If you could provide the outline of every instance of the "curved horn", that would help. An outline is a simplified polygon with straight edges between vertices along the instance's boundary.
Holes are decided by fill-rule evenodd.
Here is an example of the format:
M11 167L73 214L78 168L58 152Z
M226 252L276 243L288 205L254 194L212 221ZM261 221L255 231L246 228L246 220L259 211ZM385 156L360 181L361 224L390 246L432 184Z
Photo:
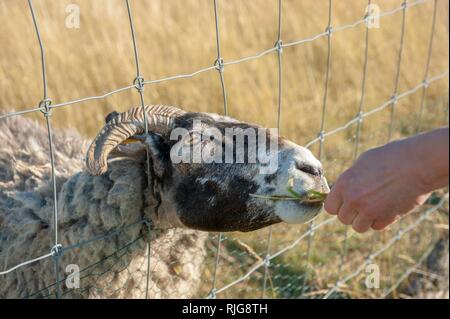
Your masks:
M107 171L107 161L109 153L121 143L133 135L141 134L145 133L144 114L141 107L135 107L123 113L118 114L110 119L110 120L97 135L91 144L87 153L86 162L87 169L91 175L100 175ZM186 113L182 110L171 106L157 105L145 106L145 111L147 116L148 130L154 132L162 134L166 132L172 127L174 118Z

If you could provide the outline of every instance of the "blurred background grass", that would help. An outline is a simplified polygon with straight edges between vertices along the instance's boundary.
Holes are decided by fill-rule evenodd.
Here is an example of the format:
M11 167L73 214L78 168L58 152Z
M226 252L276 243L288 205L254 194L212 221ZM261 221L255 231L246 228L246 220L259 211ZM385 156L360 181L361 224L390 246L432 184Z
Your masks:
M100 94L132 84L135 74L132 43L125 3L121 0L71 1L38 0L34 3L46 51L49 94L54 103ZM142 74L147 81L194 71L212 65L216 58L213 1L183 0L131 1L135 24ZM40 54L29 10L26 1L4 0L0 2L0 74L0 113L36 107L42 96ZM327 39L323 37L312 42L283 49L283 107L281 115L281 134L301 145L317 137L320 124L326 67ZM295 297L326 288L337 279L345 228L335 223L320 229L314 236L312 254L308 265L305 258L306 241L301 242L297 248L277 258L271 267L272 290L270 286L267 295L277 297ZM270 127L276 127L277 97L277 54L269 54L260 59L226 67L224 75L228 94L228 109L231 116ZM222 56L227 61L254 54L274 46L277 34L277 0L228 1L219 1ZM333 34L331 74L325 125L325 131L341 126L357 114L362 81L365 27L361 25ZM393 93L401 28L401 12L381 19L381 28L370 30L366 95L364 110L368 111L388 100ZM146 86L144 93L146 104L170 104L190 111L223 112L222 96L218 74L213 70L188 79L182 79ZM424 75L432 18L433 0L407 10L406 30L399 86L400 93L421 84ZM59 128L72 127L91 138L102 126L105 115L113 110L123 111L140 103L136 90L128 90L101 100L80 103L53 111L53 124ZM312 36L325 31L328 17L328 0L284 0L282 34L285 43ZM433 224L448 225L448 207L421 229L399 243L398 253L385 253L379 261L385 284L393 283L439 231L448 232L448 226L435 229ZM219 270L218 287L244 274L255 259L235 240L247 243L259 257L265 255L267 233L267 229L249 234L228 234ZM330 181L351 164L355 127L325 139L323 162ZM448 124L448 76L430 85L427 91L423 130ZM449 5L447 1L438 0L437 22L429 75L433 76L448 70L448 20ZM362 130L360 151L387 142L390 113L387 109L365 119ZM394 138L413 134L420 103L420 91L403 99L398 103L394 127ZM339 26L359 20L365 15L366 1L333 1L332 25ZM348 257L341 273L350 273L364 258L370 249L372 235L350 234ZM248 280L225 292L223 297L260 297L262 271L257 271ZM306 226L274 226L272 251L276 251L305 232ZM343 296L358 297L377 297L381 292L362 288L361 281L355 277ZM65 28L66 8L71 2L80 6L81 22L79 29ZM205 270L205 284L201 292L204 297L210 288L214 246L211 244L211 257ZM375 2L384 12L399 7L402 0L380 0ZM375 246L380 245L399 228L395 224L391 229L376 236ZM306 291L302 291L306 272L310 272ZM26 115L42 121L42 115L38 113ZM317 145L311 149L317 154Z

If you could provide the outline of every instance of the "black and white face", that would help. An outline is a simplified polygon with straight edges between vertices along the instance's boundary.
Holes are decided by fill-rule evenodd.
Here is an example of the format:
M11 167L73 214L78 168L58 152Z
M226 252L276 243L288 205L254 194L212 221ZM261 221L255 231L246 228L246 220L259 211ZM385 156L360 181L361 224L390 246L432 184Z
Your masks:
M156 136L152 134L146 139L152 154L156 178L159 180L162 198L173 206L175 211L172 217L178 219L178 223L190 228L207 231L251 231L280 222L295 223L303 223L309 221L319 213L322 207L321 203L309 204L293 201L275 201L251 195L276 196L290 195L287 188L291 180L293 184L292 189L301 194L311 190L327 193L329 188L323 175L321 163L305 148L279 137L269 130L214 114L196 113L188 113L176 119L174 127L182 130L174 134L175 128L168 136ZM252 130L260 129L262 133L253 139L247 134ZM180 161L182 150L186 147L190 148L191 152ZM209 160L202 155L200 163L193 158L200 154L208 154ZM226 134L228 129L233 129L234 137ZM211 127L217 134L210 139ZM206 131L208 138L200 138ZM232 152L227 161L227 150ZM239 157L242 151L244 157ZM211 155L216 159L211 161Z
M328 193L330 190L323 172L321 164L308 149L297 145L287 140L281 140L278 154L279 160L278 171L274 174L260 177L259 182L261 194L268 195L278 195L289 196L287 186L290 180L293 184L292 189L299 194L304 195L311 190L324 193ZM283 221L287 223L304 223L309 221L316 216L322 210L322 203L318 202L312 203L301 203L298 201L275 201L273 204L274 213Z

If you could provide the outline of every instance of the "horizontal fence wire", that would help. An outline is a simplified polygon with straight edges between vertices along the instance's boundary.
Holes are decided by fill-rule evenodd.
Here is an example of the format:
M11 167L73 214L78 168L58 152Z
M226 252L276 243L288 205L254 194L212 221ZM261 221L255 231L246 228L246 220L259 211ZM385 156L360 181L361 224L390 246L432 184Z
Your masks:
M425 260L430 254L434 248L434 245L429 245L431 246L427 249L425 251L420 257L414 265L406 270L392 286L387 289L383 292L382 298L386 298L394 291L412 274Z
M339 285L347 282L361 273L369 262L391 247L403 237L407 233L419 225L432 213L436 211L448 201L448 192L440 201L438 204L425 211L414 223L400 231L384 246L379 250L371 254L363 264L353 273L337 283L325 296L326 299L333 293L337 291ZM306 232L289 245L270 256L269 259L271 260L288 251L294 248L304 239L312 233L337 219L335 217L331 217L316 225L311 229ZM253 267L243 276L221 288L217 289L216 293L220 293L232 287L248 278L256 271L264 265L264 262L260 262Z
M135 88L135 84L116 89L100 95L86 97L59 103L52 103L51 108L58 108L74 104L90 101L103 99L112 95L126 91ZM145 80L143 84L155 84L180 79L191 78L203 73L217 69L216 65L212 65L190 73L168 76L160 79L150 80ZM238 64L261 58L268 54L276 53L278 49L274 47L265 50L259 53L238 59L229 61L224 61L223 65L225 66ZM283 43L280 47L284 48L296 46L317 40L328 35L328 32L325 31L314 36L295 41ZM367 23L368 18L364 16L364 18L349 24L334 27L332 32L334 33L343 31ZM0 115L0 119L12 116L21 115L42 110L42 108L31 107L21 111L11 112ZM399 7L394 9L380 13L379 18L393 15L403 10L403 7ZM416 0L407 3L407 8L409 8L432 1L432 0Z
M422 88L434 82L445 78L449 76L449 70L444 72L430 78L425 82L419 84L413 88L400 94L396 95L396 100L398 101L408 96L413 94ZM347 129L358 122L362 118L358 115L343 125L333 129L333 130L324 133L323 136L326 137L338 133ZM393 98L389 99L380 105L368 111L361 115L363 119L364 118L368 117L375 114L391 105L393 102ZM316 137L305 145L305 147L309 148L313 145L320 141L320 137Z
M50 119L52 109L59 108L90 101L101 100L110 96L136 88L140 95L142 108L144 104L142 91L144 86L174 80L191 78L203 73L215 70L219 71L224 102L224 113L228 114L227 97L223 75L224 67L235 65L258 59L273 53L277 54L278 60L278 106L277 126L280 127L280 116L282 104L282 49L288 48L315 41L321 38L328 37L328 52L327 75L323 106L323 117L326 109L326 101L331 55L331 35L337 32L341 32L367 23L372 16L368 13L361 19L348 24L331 27L331 0L328 27L324 32L303 39L287 42L283 42L281 38L282 14L282 1L278 0L279 9L277 42L275 46L257 53L234 60L224 61L221 54L220 45L217 4L218 0L213 0L214 6L217 48L217 59L213 65L188 73L168 76L158 79L146 80L141 76L139 66L139 58L135 36L135 31L129 1L125 1L129 19L134 51L136 67L136 78L132 85L116 89L100 95L84 97L64 102L52 103L48 99L44 48L31 0L28 0L29 5L39 44L41 51L44 97L39 106L0 115L0 120L40 111L44 113L47 123L54 198L54 230L55 242L49 253L20 263L0 272L0 275L6 275L24 266L49 258L54 258L56 279L54 285L59 286L61 281L58 277L58 258L63 252L82 247L96 241L106 239L118 234L127 228L142 224L149 226L147 220L141 220L111 232L64 247L58 243L58 224L57 197L55 181L53 146L51 138L52 134ZM429 68L436 17L436 0L434 0L433 23L429 47L426 69L423 81L414 87L401 93L397 93L398 83L398 78L393 96L382 104L371 108L363 107L364 101L364 84L362 89L358 114L353 118L341 126L325 131L323 125L317 137L308 142L305 146L309 148L317 143L322 144L325 137L333 135L345 130L356 124L359 137L360 125L363 119L379 112L395 104L400 100L420 90L423 94L420 105L419 122L423 111L425 89L434 82L447 78L449 74L448 70L429 77ZM213 283L212 289L208 297L213 297L246 280L260 268L264 267L263 298L266 288L266 282L269 272L270 261L279 256L295 248L305 239L311 239L314 232L335 221L337 217L331 217L321 222L311 225L306 232L282 248L274 252L270 252L270 243L271 229L269 233L267 250L265 258L251 267L243 276L217 289L216 279L220 253L220 246L223 239L220 233L217 245ZM365 260L354 272L340 279L324 294L324 298L328 298L338 291L341 286L359 275L368 263L398 242L403 236L417 227L431 214L449 202L447 192L438 203L421 214L417 220L408 226L401 229L382 247L369 255ZM390 16L400 12L405 13L406 9L426 3L433 0L417 0L413 1L405 1L401 6L378 14L380 18ZM407 270L391 287L384 292L385 297L395 290L424 259L429 254L428 249L418 261L416 265ZM366 80L368 37L368 29L366 35L363 84ZM147 283L150 275L150 260L148 260ZM355 157L359 146L355 144ZM57 297L62 297L58 287ZM148 256L150 256L150 246L148 246Z
M421 215L416 221L402 229L401 229L384 245L378 250L367 257L364 263L363 263L352 273L340 280L324 295L324 299L328 298L339 289L339 286L346 283L360 274L365 268L368 264L372 263L373 259L377 257L390 248L396 243L401 240L404 235L408 233L414 229L427 219L430 215L436 211L441 207L447 202L449 197L449 193L446 193L443 197L438 204L428 209L424 212Z

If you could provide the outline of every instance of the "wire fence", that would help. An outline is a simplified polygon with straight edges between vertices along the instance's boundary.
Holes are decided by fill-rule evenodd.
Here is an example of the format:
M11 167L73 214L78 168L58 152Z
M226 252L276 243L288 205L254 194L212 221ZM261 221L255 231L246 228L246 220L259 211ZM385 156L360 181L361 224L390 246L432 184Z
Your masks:
M217 56L213 64L190 73L173 75L159 79L145 80L140 70L140 59L133 19L133 11L128 0L124 3L128 15L136 69L136 76L130 85L95 96L83 97L75 100L53 103L47 92L47 77L44 40L40 36L39 17L36 16L32 0L27 0L40 50L43 88L42 99L37 106L1 115L0 120L35 112L42 112L46 122L49 148L49 159L51 166L51 181L53 196L53 243L50 252L0 271L0 276L6 276L18 270L43 261L54 265L54 282L47 287L41 287L24 297L50 297L83 296L83 289L75 292L61 288L67 278L60 278L61 258L68 253L73 253L94 243L114 238L121 243L122 248L95 263L88 265L79 272L87 283L86 290L104 280L109 281L108 273L130 272L128 265L119 262L122 257L130 263L130 247L136 245L146 250L145 259L140 261L139 280L146 283L141 297L149 298L157 279L153 278L158 268L158 263L152 264L151 256L155 255L150 244L150 238L157 238L159 230L152 229L150 221L142 219L120 229L66 246L61 245L58 227L58 204L55 169L55 151L52 126L52 111L59 108L102 99L124 91L136 89L143 109L145 105L143 92L145 86L185 78L191 78L205 72L218 71L222 93L224 114L228 116L228 104L224 73L227 66L259 59L270 54L276 54L277 60L278 95L277 104L277 129L282 128L281 115L283 108L283 51L294 46L298 46L323 38L327 39L327 54L320 126L317 136L305 145L309 148L318 143L318 159L322 160L326 137L354 128L355 137L352 152L352 161L356 160L359 153L361 133L364 120L388 108L390 112L388 131L388 142L392 137L396 115L396 104L403 99L421 90L421 98L415 126L418 133L421 129L427 88L435 82L448 77L448 70L431 76L429 72L435 32L437 5L438 0L418 0L404 1L400 7L378 14L377 19L401 13L402 19L395 80L391 98L379 105L368 109L365 101L368 57L368 49L370 45L370 34L369 21L375 17L369 12L363 12L361 19L345 25L333 25L332 0L328 0L328 21L324 31L310 37L291 42L284 42L282 38L282 0L278 0L277 36L274 47L236 60L225 61L221 53L221 43L219 21L219 0L213 0ZM298 293L285 296L303 297L316 296L325 298L341 297L348 283L361 275L374 260L424 223L429 222L432 214L448 206L448 192L440 197L439 201L432 204L407 226L402 222L399 230L395 232L385 244L375 250L373 238L370 252L350 273L346 267L348 262L350 237L347 228L342 235L339 266L336 272L337 280L331 285L317 289L310 284L310 277L315 267L311 258L316 241L314 235L334 222L334 216L319 222L310 222L306 231L292 241L274 249L272 239L274 228L269 226L264 251L260 254L238 239L221 233L213 236L206 241L211 259L205 267L212 270L208 273L212 286L201 290L199 297L216 298L243 283L248 283L252 277L259 273L261 294L253 297L267 297L269 285L273 294L277 288L279 293L295 287ZM345 124L327 131L325 129L333 52L333 35L360 25L366 25L364 43L364 65L357 114ZM423 81L405 92L399 92L399 85L403 54L407 9L432 1L434 7ZM280 256L298 249L305 240L303 259L307 267L300 275L288 276L273 274L278 268L287 266L275 263ZM231 262L226 259L239 260L251 256L257 263L247 266L244 261L240 268L239 277L224 283L229 277L218 280L225 272L224 267ZM384 290L382 297L388 297L430 253L433 241L414 266L408 269L389 287ZM282 286L274 288L274 280L287 279ZM144 227L145 232L133 231L134 237L128 236L130 230ZM159 255L160 260L171 257L171 252L165 252L164 258ZM176 231L168 237L177 240L178 236ZM111 294L119 297L121 288ZM150 171L150 161L147 155L147 170ZM126 240L118 239L121 234L126 234ZM144 131L148 132L147 120ZM368 9L373 2L368 0ZM258 236L263 236L261 231Z

